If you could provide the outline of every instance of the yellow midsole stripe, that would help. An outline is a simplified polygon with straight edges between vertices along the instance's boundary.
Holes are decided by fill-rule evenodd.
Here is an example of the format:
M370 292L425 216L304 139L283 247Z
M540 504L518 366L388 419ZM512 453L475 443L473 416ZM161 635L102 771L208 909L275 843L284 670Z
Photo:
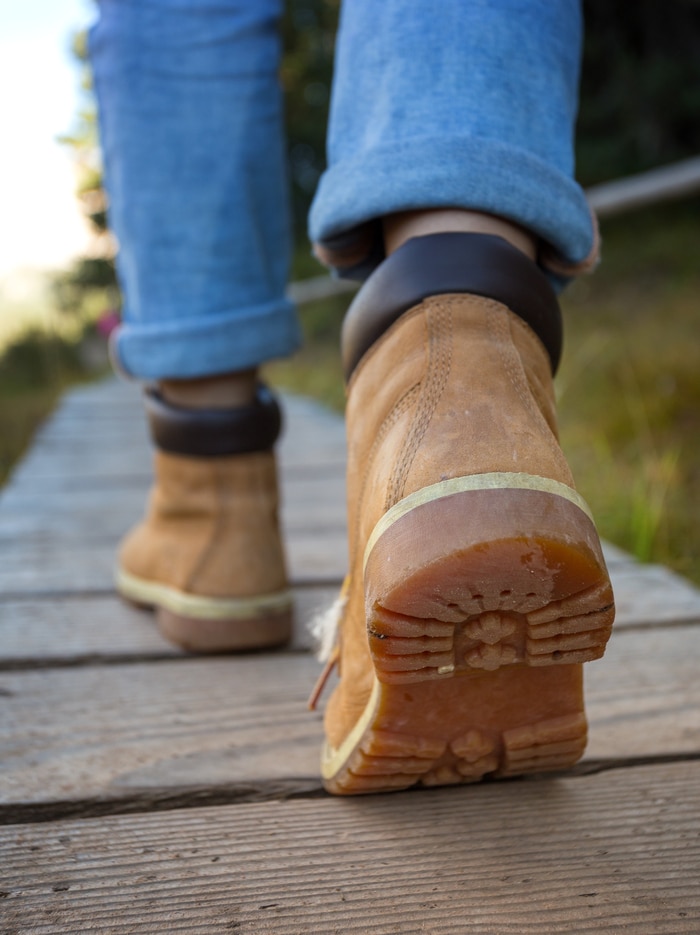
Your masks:
M342 767L360 741L366 729L374 718L379 698L379 681L375 678L370 697L362 714L339 748L334 749L327 743L323 746L321 761L321 774L324 779L331 779Z
M292 605L292 596L290 590L245 598L213 598L184 593L164 584L139 578L119 568L116 572L115 583L118 591L126 597L136 602L158 606L180 615L209 620L240 619L249 619L289 609Z
M495 472L453 478L422 488L399 501L384 514L374 528L369 538L365 549L363 567L366 567L369 556L379 538L398 520L416 508L433 501L459 493L471 491L517 489L549 493L564 498L579 508L592 520L592 514L587 504L577 492L563 483L548 478L522 473Z

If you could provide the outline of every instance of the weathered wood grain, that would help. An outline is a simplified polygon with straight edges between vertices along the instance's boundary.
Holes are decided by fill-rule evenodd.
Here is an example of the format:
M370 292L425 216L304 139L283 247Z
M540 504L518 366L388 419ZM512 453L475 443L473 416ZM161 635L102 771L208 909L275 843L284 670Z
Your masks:
M680 753L700 754L700 686L697 679L697 661L700 656L700 628L693 625L635 631L618 630L614 633L604 658L584 666L587 707L590 726L587 759L633 758Z
M231 789L274 781L317 785L318 750L321 740L320 716L307 713L304 703L320 667L307 653L281 653L233 658L215 658L0 673L0 804L7 806L138 796L145 790L171 792L191 786L225 784ZM700 655L700 627L618 633L603 661L588 665L587 691L590 722L589 760L623 761L630 758L697 754L700 750L700 684L697 678L697 660Z
M30 451L14 473L7 490L23 488L35 493L40 487L70 487L76 478L101 478L118 482L136 476L146 481L150 475L152 455L138 393L131 386L124 391L117 380L91 386L75 390L64 398L60 407L39 431ZM314 467L326 465L336 466L342 475L345 453L345 432L342 418L313 401L293 396L284 396L285 428L277 449L280 462L285 468ZM105 390L114 392L112 400ZM86 445L87 440L98 443Z
M131 614L123 611L113 595L113 570L115 542L96 541L59 543L51 541L0 543L0 661L15 658L29 658L34 652L38 659L63 656L62 642L65 629L54 630L41 622L44 612L51 621L64 612L56 606L67 600L66 616L74 604L95 597L112 628L122 621L135 638ZM620 562L610 566L618 607L616 629L664 626L668 624L700 622L700 593L697 588L662 567ZM324 597L339 587L346 570L346 537L342 528L290 533L287 538L292 578L298 585L327 586ZM109 656L113 651L112 635L106 629L104 645L99 648L100 630L87 622L88 612L76 614L74 645L84 638L91 651ZM27 612L21 610L30 600L36 623L26 628ZM135 644L137 652L148 651L140 639Z
M124 523L132 523L142 515L150 484L139 483L108 488L82 484L69 489L38 489L32 492L8 488L0 506L0 534L4 539L52 534L54 538L70 538L98 528L102 535L116 537L122 534ZM312 467L306 471L284 473L281 481L282 515L287 526L302 528L329 522L345 524L345 484L343 475L333 468L321 469Z
M700 190L700 157L696 156L621 179L599 184L588 189L586 193L589 202L599 218L608 218L649 205L691 196Z
M111 546L98 549L43 551L38 547L24 554L25 571L38 561L40 568L52 567L54 574L39 582L39 575L29 574L29 590L22 592L28 580L21 578L20 547L14 574L8 574L9 586L20 591L15 598L0 595L0 666L31 665L32 658L37 666L115 658L159 658L180 653L165 642L150 623L150 615L124 604L112 593L111 572L113 551ZM660 566L615 565L612 572L618 607L616 632L627 629L650 628L682 622L700 624L700 594L697 589ZM309 647L307 623L313 615L329 605L336 595L340 580L344 539L342 534L334 541L339 556L337 577L328 576L328 584L295 589L297 627L292 649ZM76 569L83 556L97 578L89 581L83 576L84 589L66 590L66 583L78 583ZM327 551L333 541L326 534L318 540ZM59 586L54 592L45 588L51 581ZM101 555L103 564L100 572L95 551ZM314 561L316 573L321 564Z
M586 667L591 738L586 762L570 776L346 801L323 798L317 774L322 715L307 713L304 702L320 667L305 650L309 640L300 628L290 651L230 658L186 658L160 639L147 614L123 607L110 591L115 540L139 514L150 476L150 453L134 387L112 381L71 393L41 434L0 501L0 667L0 819L27 822L63 815L156 810L153 814L17 825L0 829L0 934L77 932L144 933L362 933L518 935L620 931L684 935L700 931L700 684L696 678L700 641L700 592L663 568L638 565L614 547L607 548L619 607L616 631L605 659ZM298 588L300 622L329 600L345 570L342 419L302 400L290 400L288 432L280 450L292 578L314 586ZM161 811L200 802L238 804Z
M700 622L700 590L696 586L662 566L656 565L620 562L609 565L616 601L616 624L618 628L628 627L657 626L672 622Z
M590 776L519 782L344 800L328 798L186 810L0 829L0 864L3 868L2 932L42 934L74 932L109 933L113 935L183 933L261 935L398 935L589 935L622 931L642 935L697 935L700 924L700 764L696 762L619 770Z
M0 620L2 613L2 599L22 595L86 593L104 593L113 589L114 558L116 542L82 542L43 542L26 544L20 541L0 551ZM294 585L341 583L346 572L347 562L347 544L344 529L310 529L297 532L287 538L287 554L290 579Z
M3 713L0 728L0 803L7 805L134 795L141 791L223 783L246 786L284 779L311 778L315 787L321 736L320 715L308 713L304 704L320 667L309 654L280 652L234 658L189 659L169 662L1 673L0 698Z
M160 636L150 612L134 608L111 595L65 595L59 599L49 597L0 602L0 668L79 664L132 659L158 659L183 656L182 652ZM288 649L295 651L313 648L308 626L312 618L330 605L337 595L337 586L319 586L294 589L295 631Z

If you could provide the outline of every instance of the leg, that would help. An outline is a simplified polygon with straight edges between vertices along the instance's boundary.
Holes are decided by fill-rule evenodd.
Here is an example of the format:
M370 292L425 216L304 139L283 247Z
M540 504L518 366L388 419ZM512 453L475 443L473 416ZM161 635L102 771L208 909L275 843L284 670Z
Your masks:
M151 380L198 378L254 368L263 361L292 352L298 344L298 330L292 310L284 295L288 271L291 223L288 210L281 93L277 76L280 48L277 26L282 0L230 1L201 8L194 0L100 0L100 18L89 39L100 110L100 130L110 202L110 223L120 244L118 267L125 298L124 321L115 346L121 368L139 378Z
M586 740L580 663L601 656L613 621L612 593L597 534L558 444L552 379L561 351L561 317L550 279L586 264L595 253L595 231L582 193L571 177L580 20L577 5L538 2L444 3L436 16L432 5L389 2L371 12L364 0L348 0L345 8L329 150L330 168L320 187L310 224L327 260L361 270L380 262L349 309L343 329L343 355L348 387L350 573L337 637L341 681L328 702L322 771L329 791L350 793L448 783L568 766L581 755ZM357 105L350 98L351 66Z
M324 259L339 267L355 262L365 272L385 254L380 229L387 215L441 208L481 212L510 222L537 239L539 261L556 274L571 274L594 263L598 239L583 192L573 179L573 140L576 111L581 37L581 15L577 0L550 5L544 0L501 0L497 3L449 2L440 5L439 16L428 1L409 5L393 0L378 6L369 0L347 0L342 11L328 140L328 169L321 181L310 215L310 233Z
M277 489L272 446L279 428L279 410L267 392L258 388L257 365L268 359L292 352L299 340L294 311L285 298L290 236L280 91L278 80L280 0L230 1L202 7L192 0L100 0L100 18L90 36L112 226L120 244L118 267L124 295L124 321L114 345L120 368L140 379L154 381L145 397L156 448L156 483L146 520L129 535L121 549L117 579L119 590L129 599L158 608L159 623L166 635L190 649L208 650L247 648L283 642L289 634L289 601L277 516Z

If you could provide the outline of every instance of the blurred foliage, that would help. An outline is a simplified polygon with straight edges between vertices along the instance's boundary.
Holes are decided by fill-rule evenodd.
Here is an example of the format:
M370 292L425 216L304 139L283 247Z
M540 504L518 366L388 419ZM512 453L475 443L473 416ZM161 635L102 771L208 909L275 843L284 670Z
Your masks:
M577 148L578 177L586 185L622 176L700 153L700 4L695 0L672 0L664 5L656 0L583 0L586 26ZM289 161L296 248L294 276L318 274L319 266L308 258L306 215L318 181L325 167L325 131L330 100L334 47L340 0L287 0L282 23L283 51L281 78L285 94ZM97 125L84 32L74 39L74 54L81 67L84 98L73 132L64 139L74 150L80 169L79 196L100 245L96 251L104 262L80 261L57 284L57 299L64 309L74 308L83 293L116 286L111 245L105 232L107 219L97 148Z
M698 367L697 304L700 281L697 246L700 235L700 197L680 203L654 207L602 223L604 261L595 276L580 278L565 294L562 302L566 321L565 351L558 382L561 437L579 489L592 508L602 534L640 558L665 564L700 583L700 535L697 518L700 513L700 371Z
M3 352L0 369L0 486L4 483L13 465L30 442L35 430L51 411L65 388L73 384L90 378L95 373L86 364L82 347L78 341L69 341L62 337L37 330L28 332L17 339Z
M577 143L577 174L582 184L587 185L627 175L700 153L700 4L694 0L672 0L664 4L656 0L584 0L585 36Z
M325 146L325 133L330 100L334 47L340 1L336 0L287 0L282 25L283 51L281 78L285 96L285 102L292 203L296 241L304 244L306 237L306 217L318 180L326 165Z
M591 500L605 535L644 558L664 562L700 581L700 544L696 520L700 507L700 379L697 366L698 222L698 200L648 211L603 224L605 262L596 277L578 281L566 296L568 346L559 381L564 441L582 491ZM587 186L700 153L700 4L697 0L636 0L583 0L586 27L577 149L578 177ZM286 97L289 156L297 250L295 276L311 275L318 270L308 256L306 213L325 162L325 136L339 0L288 0L282 25L284 50L281 74ZM81 366L69 344L61 349L36 334L6 354L0 374L0 394L13 403L0 409L9 420L0 424L0 477L66 382L81 376ZM347 296L305 306L300 312L308 346L293 360L269 366L269 374L276 382L316 396L341 411L344 397L338 350L338 333ZM73 148L80 167L79 195L97 238L105 236L106 213L97 148L96 119L83 35L75 39L75 53L83 71L84 100L67 143ZM80 262L55 285L63 308L82 308L114 288L114 267L108 249Z
M93 93L91 72L88 60L87 33L82 31L74 36L72 50L81 72L82 102L75 119L72 132L61 137L61 142L71 148L77 168L78 182L76 194L92 234L91 255L77 259L68 269L55 276L53 283L53 299L59 311L81 316L87 307L99 304L105 309L116 307L120 304L114 257L116 249L108 227L106 194L103 185L99 148L96 104Z
M583 0L585 27L580 106L577 134L577 174L582 184L589 185L627 175L700 153L700 2L696 0L671 0L667 4L652 0ZM306 241L306 216L317 182L325 166L325 129L330 98L334 41L340 0L288 0L283 26L284 48L282 79L286 95L289 153L295 226L298 242Z
M696 245L700 239L700 197L686 202L650 208L602 223L604 262L594 276L580 277L562 297L566 326L565 353L557 379L561 438L579 489L592 508L602 536L643 560L662 563L700 583L700 372L698 365L697 310L700 276ZM302 307L300 315L307 345L291 360L267 365L266 375L275 385L313 396L341 413L344 406L344 391L337 336L347 296Z

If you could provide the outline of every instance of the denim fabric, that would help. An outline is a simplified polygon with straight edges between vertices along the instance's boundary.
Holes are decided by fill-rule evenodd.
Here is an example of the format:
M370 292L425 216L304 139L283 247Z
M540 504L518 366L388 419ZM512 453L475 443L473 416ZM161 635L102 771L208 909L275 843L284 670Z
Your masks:
M141 378L190 377L241 369L293 351L299 339L296 317L284 295L290 237L280 91L277 76L280 47L277 26L282 0L100 0L100 18L90 35L112 226L120 243L118 268L125 296L124 323L118 334L117 353L123 369ZM578 265L593 251L594 229L583 193L573 179L573 146L581 36L579 0L345 0L339 33L328 145L329 166L321 181L309 220L312 240L352 243L355 228L399 210L446 206L482 210L509 218L539 235L563 264ZM374 263L382 255L374 242Z
M291 238L281 96L278 78L280 0L100 0L100 18L90 33L90 49L100 113L100 127L106 182L110 198L110 222L119 242L118 271L125 298L123 324L116 336L117 361L125 371L143 379L202 376L246 368L295 350L300 338L294 310L285 297Z
M542 238L565 266L584 263L596 246L594 224L583 192L573 179L573 137L577 109L582 25L579 0L418 0L347 0L342 8L328 136L328 169L321 179L310 215L310 237L332 248L338 239L347 250L353 228L391 212L432 207L459 207L480 210L513 220Z

